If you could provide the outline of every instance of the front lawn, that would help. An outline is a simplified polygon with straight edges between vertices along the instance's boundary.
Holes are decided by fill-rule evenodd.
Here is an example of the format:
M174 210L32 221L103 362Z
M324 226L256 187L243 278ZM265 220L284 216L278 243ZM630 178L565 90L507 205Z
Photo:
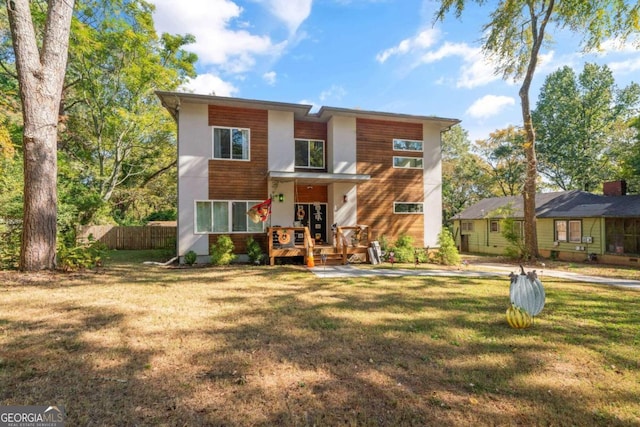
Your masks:
M512 330L505 321L509 284L508 278L484 279L422 277L319 279L301 266L202 268L168 268L140 264L141 257L121 252L97 273L64 274L0 272L0 405L64 405L68 416L67 425L115 426L132 425L322 426L349 425L588 425L640 425L640 292L543 278L548 302L532 329Z

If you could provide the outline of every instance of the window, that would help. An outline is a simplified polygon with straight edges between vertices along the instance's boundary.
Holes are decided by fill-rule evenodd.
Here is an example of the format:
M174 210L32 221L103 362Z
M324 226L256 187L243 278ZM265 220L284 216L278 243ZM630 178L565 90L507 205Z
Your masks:
M520 238L524 238L524 222L519 220L515 220L517 221L513 221L513 230L514 234Z
M490 232L495 233L500 232L500 224L499 220L491 220L490 223Z
M580 220L555 220L555 241L581 243L582 239L581 226L582 225Z
M398 202L394 202L394 213L397 214L416 214L414 213L423 214L423 203L416 203Z
M423 159L416 157L403 157L393 156L394 168L404 168L419 169L423 169Z
M473 232L474 227L473 226L473 222L462 222L461 225L461 231L464 232Z
M321 140L311 140L295 139L295 166L298 167L307 168L324 169L325 162L324 159L325 158L324 151L325 142Z
M250 207L261 201L196 201L195 218L195 234L216 233L259 233L264 231L264 222L253 223L246 213Z
M606 250L611 253L636 255L640 254L640 219L634 218L605 218L605 228Z
M248 129L217 127L213 127L213 158L216 159L241 160L249 160L250 133Z
M397 151L406 151L423 152L423 141L415 140L393 139L393 149Z

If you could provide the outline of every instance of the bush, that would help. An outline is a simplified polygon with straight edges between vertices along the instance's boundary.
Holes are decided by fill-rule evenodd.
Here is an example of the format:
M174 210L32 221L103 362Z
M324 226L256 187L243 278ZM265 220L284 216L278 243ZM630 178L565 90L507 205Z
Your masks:
M237 257L233 254L235 247L229 235L222 235L218 237L218 238L216 243L211 246L211 260L212 264L217 265L228 265Z
M184 257L184 260L187 265L191 266L195 264L197 260L197 253L192 250L191 250L187 252Z
M391 247L389 249L390 252L394 252L395 262L404 263L411 262L415 262L415 249L413 245L413 238L407 235L402 234L397 240L395 244Z
M247 240L247 253L249 260L252 264L259 264L263 257L263 253L262 249L257 241L251 235Z
M439 249L435 256L436 261L440 264L445 265L458 265L460 262L460 256L456 247L453 238L449 229L445 227L441 231L438 236L438 241Z
M21 245L21 235L22 231L21 227L21 223L14 225L6 223L8 224L0 224L0 241L2 241L2 245L0 245L0 270L5 269L17 269L19 265L19 261Z
M103 243L95 240L90 236L88 243L68 245L67 246L61 238L57 253L57 264L58 268L64 271L75 271L81 269L94 268L102 265L107 248Z

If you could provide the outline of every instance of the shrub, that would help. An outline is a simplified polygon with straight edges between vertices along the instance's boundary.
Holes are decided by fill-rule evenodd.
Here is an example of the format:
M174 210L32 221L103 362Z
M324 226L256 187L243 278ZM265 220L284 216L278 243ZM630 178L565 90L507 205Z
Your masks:
M444 226L438 236L438 241L439 249L435 256L436 261L440 264L445 265L458 265L460 262L460 256L454 242L453 237L449 229Z
M107 248L104 244L94 239L90 235L88 243L67 245L61 238L57 252L57 264L58 268L64 271L75 271L81 269L94 268L102 265Z
M217 265L228 265L237 257L233 254L235 247L229 235L222 235L218 237L218 238L216 243L211 246L211 260L212 264Z
M413 238L404 234L399 237L395 243L389 250L390 251L394 252L395 262L414 262L415 258L415 249L413 245Z
M263 257L263 252L261 247L259 243L251 236L247 240L247 254L251 263L255 264L259 264Z
M2 243L0 246L0 270L5 269L17 269L19 264L21 241L21 235L22 231L21 227L21 223L17 224L12 224L8 223L4 225L0 223L0 240Z
M197 260L197 253L192 250L191 250L187 252L184 257L184 260L187 265L191 266L195 264Z

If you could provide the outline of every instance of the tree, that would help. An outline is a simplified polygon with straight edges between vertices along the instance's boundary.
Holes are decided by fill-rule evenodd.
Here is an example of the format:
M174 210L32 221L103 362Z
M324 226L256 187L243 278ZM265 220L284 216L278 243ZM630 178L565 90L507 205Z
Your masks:
M56 158L58 119L59 106L67 61L69 36L74 4L74 0L49 0L42 40L37 39L29 0L11 0L6 2L10 26L21 98L24 127L23 137L24 197L23 227L20 268L29 271L55 268L57 195L56 182L57 169Z
M155 31L152 16L153 6L142 0L111 0L107 1L81 0L79 4L71 40L69 70L64 96L64 111L68 118L60 147L72 167L64 169L73 181L82 181L85 187L75 189L84 192L83 200L90 202L81 212L83 222L91 221L105 204L110 203L106 216L123 222L131 207L153 206L151 199L162 199L162 193L167 193L166 185L154 192L153 186L176 167L175 123L161 106L154 90L173 90L187 78L195 75L194 65L197 56L182 50L183 46L194 41L194 37L164 34L159 38ZM142 207L142 217L150 214Z
M636 114L640 95L640 85L633 83L622 89L617 88L611 71L606 65L586 64L581 74L577 76L571 68L566 66L547 76L539 96L538 104L532 115L538 138L539 171L553 183L564 190L582 189L588 192L600 187L603 182L621 174L620 168L631 137L628 127L629 120Z
M560 29L566 28L583 36L581 43L585 50L597 48L605 38L615 36L625 39L633 32L640 30L640 6L637 2L600 0L499 0L490 16L489 22L483 26L482 48L487 57L494 62L496 71L505 78L522 79L519 91L523 124L526 135L523 147L527 161L526 175L523 188L525 231L525 242L528 254L533 258L538 258L535 205L537 173L537 162L535 146L536 139L534 127L532 122L529 96L530 88L536 69L540 52L543 47L553 40L547 29L548 24ZM456 17L460 18L465 6L465 0L441 0L440 8L436 13L436 20L442 20L453 8ZM472 0L479 5L484 5L485 0Z
M465 208L483 198L491 195L488 190L490 187L487 172L483 160L471 152L471 145L466 131L460 126L456 125L443 135L442 141L443 209L443 221L446 226L450 219Z
M522 194L526 163L526 159L522 150L523 143L526 136L523 129L513 126L507 127L509 128L494 131L487 140L483 140L477 141L477 150L484 159L489 167L493 185L499 196L514 196L518 194Z

